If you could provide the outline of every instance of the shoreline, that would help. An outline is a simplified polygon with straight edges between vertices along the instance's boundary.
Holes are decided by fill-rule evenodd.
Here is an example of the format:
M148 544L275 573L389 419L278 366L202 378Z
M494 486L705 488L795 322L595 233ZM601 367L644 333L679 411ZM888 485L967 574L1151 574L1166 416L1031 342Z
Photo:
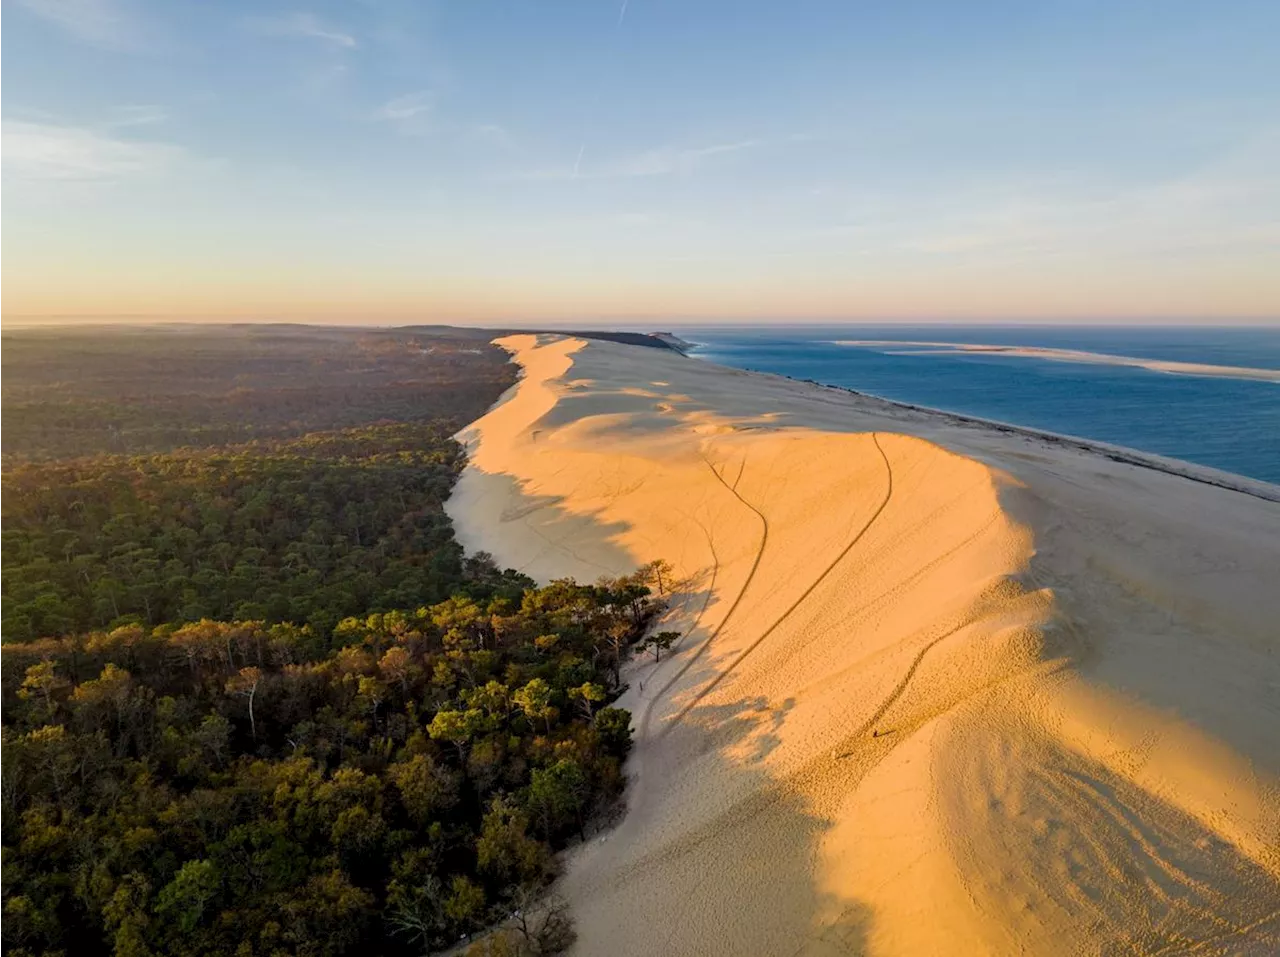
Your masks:
M1200 464L1066 433L1060 433L955 411L911 403L848 387L763 370L742 368L717 362L694 353L681 352L681 356L721 368L761 376L773 377L792 383L838 392L920 414L938 417L958 426L993 430L1000 433L1018 435L1102 456L1111 460L1243 494L1280 504L1280 485Z
M1093 365L1125 366L1169 374L1280 383L1280 369L1199 363L1177 360L1153 359L1064 348L965 343L917 340L843 340L830 340L830 344L851 347L897 346L900 350L885 353L904 356L927 355L974 354L1015 358L1028 358Z
M543 581L622 574L659 557L672 563L672 609L660 627L683 635L669 656L628 664L631 686L615 703L634 715L625 812L613 827L567 853L559 890L571 903L582 953L636 957L861 952L868 954L1162 952L1194 944L1211 952L1274 952L1280 943L1280 749L1270 730L1280 719L1275 566L1280 557L1280 508L1224 476L1196 476L1128 451L887 400L842 388L593 340L524 334L500 341L523 370L517 386L460 435L470 459L446 507L462 544Z

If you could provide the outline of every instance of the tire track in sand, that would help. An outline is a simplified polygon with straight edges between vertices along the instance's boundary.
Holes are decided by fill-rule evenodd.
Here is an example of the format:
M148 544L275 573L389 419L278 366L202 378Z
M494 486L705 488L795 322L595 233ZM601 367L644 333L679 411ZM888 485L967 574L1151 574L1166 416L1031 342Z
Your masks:
M704 532L712 558L711 575L702 604L693 620L680 639L673 647L668 661L672 661L679 652L684 641L698 628L714 594L715 585L720 569L720 562L715 549L713 537L701 522L697 522ZM651 713L655 703L670 686L671 681L647 697L643 692L643 684L641 684L640 700L643 704L643 710L640 715L637 738L642 741L647 731ZM655 676L661 664L655 668Z
M863 526L828 565L818 574L801 595L722 671L684 706L660 732L660 736L665 736L695 707L709 694L762 643L801 605L858 543L881 515L892 497L893 489L893 467L878 440L877 433L871 432L870 437L885 466L887 482L884 496ZM659 693L664 694L693 662L692 657L683 669ZM716 630L716 634L729 619L727 615ZM735 609L742 596L741 592L729 614ZM710 642L710 638L699 649L699 655ZM753 576L759 561L759 554L752 570ZM723 479L716 473L718 479L724 484ZM729 488L736 495L736 490Z
M719 634L732 617L751 583L759 567L768 539L768 521L760 511L744 499L735 489L744 471L746 458L745 453L738 477L731 487L704 455L703 461L722 486L758 517L761 523L762 531L760 542L750 570L741 588L727 612L711 633L698 647L676 673L657 690L649 701L640 722L637 738L642 741L646 737L653 707L687 672ZM719 562L708 534L715 563L712 582L719 569ZM697 619L689 631L697 627ZM708 595L708 603L711 596L710 589Z
M899 681L870 716L846 740L861 739L869 731L874 731L878 723L902 696L922 663L930 651L940 643L980 620L982 616L976 614L967 617L961 622L942 634L928 641L916 654ZM842 759L853 756L854 751L847 751L837 756ZM885 731L886 736L892 731Z

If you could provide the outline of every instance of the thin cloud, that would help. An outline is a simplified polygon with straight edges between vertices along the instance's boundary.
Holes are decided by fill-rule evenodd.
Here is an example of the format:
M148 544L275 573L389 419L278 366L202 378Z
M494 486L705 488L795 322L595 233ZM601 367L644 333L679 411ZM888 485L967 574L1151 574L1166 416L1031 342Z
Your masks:
M517 147L516 139L509 130L499 124L487 123L474 126L471 130L472 135L476 138L506 151L514 151Z
M142 46L145 32L141 23L111 0L17 0L20 6L37 16L61 29L80 42L103 49L123 51L136 49Z
M434 94L429 91L418 91L390 99L375 111L375 119L394 122L404 122L429 112L434 108L435 100Z
M386 102L374 111L374 119L381 123L391 123L403 133L423 133L428 127L428 122L435 109L435 94L429 90L421 90L414 93L406 93Z
M699 148L676 150L657 150L642 154L620 168L619 175L664 175L689 171L700 165L709 157L740 152L756 148L760 145L758 140L751 139L737 142L715 144Z
M963 191L929 194L892 193L863 198L850 209L844 221L773 237L784 246L839 248L844 255L899 255L1006 267L1036 262L1126 260L1168 261L1171 256L1209 251L1248 255L1262 252L1280 243L1280 138L1264 136L1196 169L1164 179L1107 186L1083 182L999 183ZM827 206L839 206L839 195L824 199Z
M154 176L169 170L187 156L182 147L164 142L120 139L83 128L42 123L5 120L3 124L3 165L6 176L21 180L104 183L114 182L127 178Z
M322 21L310 12L295 12L281 17L253 19L249 22L252 28L265 35L315 40L337 48L352 49L358 46L356 38L340 29Z
M762 146L761 140L749 140L713 144L694 148L658 148L604 162L596 166L583 166L581 149L572 167L535 170L516 174L515 179L535 180L617 179L666 176L693 173L713 157L747 151Z
M152 125L162 123L168 120L170 114L162 107L151 104L131 104L120 106L114 109L106 125L115 128Z

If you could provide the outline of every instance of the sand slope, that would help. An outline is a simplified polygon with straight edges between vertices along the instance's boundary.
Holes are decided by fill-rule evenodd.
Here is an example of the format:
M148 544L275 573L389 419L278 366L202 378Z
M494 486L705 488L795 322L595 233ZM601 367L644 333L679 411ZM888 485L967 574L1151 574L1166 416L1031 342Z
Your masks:
M671 619L686 635L670 660L633 665L622 705L634 710L637 739L626 817L616 829L573 851L563 883L579 924L578 954L1270 954L1280 949L1280 505L1024 436L1008 435L837 391L722 368L651 349L554 337L514 336L506 340L525 376L500 405L462 434L473 457L448 507L464 543L540 579L620 573L657 556L673 562L682 580Z

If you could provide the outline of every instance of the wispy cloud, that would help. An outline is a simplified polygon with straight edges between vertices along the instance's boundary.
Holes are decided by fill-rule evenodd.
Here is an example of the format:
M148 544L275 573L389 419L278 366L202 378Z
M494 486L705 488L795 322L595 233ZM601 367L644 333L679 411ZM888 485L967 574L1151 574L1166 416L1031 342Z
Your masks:
M436 102L436 96L432 91L424 90L401 95L388 100L374 111L372 118L376 121L391 124L403 134L420 134L428 131Z
M471 128L471 132L482 139L486 139L490 142L495 143L499 146L509 147L515 143L515 138L507 128L495 123L483 123Z
M375 119L397 122L404 121L431 111L434 106L435 96L429 91L418 91L390 99L375 111Z
M516 150L516 139L509 130L498 124L486 123L473 126L470 131L472 136L476 138L506 151Z
M749 150L761 145L756 139L716 144L690 149L659 149L647 151L605 167L603 171L605 175L626 177L649 176L658 176L689 172L700 166L710 157Z
M158 105L150 104L130 104L116 107L106 124L111 127L117 128L152 125L165 122L169 117L168 111Z
M633 155L614 158L595 165L583 165L581 149L573 166L534 170L515 174L514 179L534 180L612 179L667 176L694 172L714 157L747 151L763 145L760 140L751 139L690 148L667 147L648 150Z
M785 245L836 247L847 253L904 255L933 260L1007 266L1041 262L1140 259L1166 262L1175 254L1214 251L1257 253L1280 243L1280 134L1265 134L1202 166L1166 178L1107 184L1056 180L992 183L947 193L891 193L851 202L845 220L823 227L773 235ZM836 209L842 201L838 191L823 191L822 203Z
M144 44L145 29L140 21L112 0L16 0L23 8L60 28L79 41L99 48L123 51L137 49Z
M42 123L5 120L3 124L3 165L6 176L22 180L108 183L124 179L161 174L182 161L187 155L182 147L170 143L124 139L106 135L85 128Z
M317 41L337 48L348 49L356 48L358 43L355 37L341 29L325 22L310 12L295 12L280 17L256 18L249 21L251 28L264 35L297 38Z

